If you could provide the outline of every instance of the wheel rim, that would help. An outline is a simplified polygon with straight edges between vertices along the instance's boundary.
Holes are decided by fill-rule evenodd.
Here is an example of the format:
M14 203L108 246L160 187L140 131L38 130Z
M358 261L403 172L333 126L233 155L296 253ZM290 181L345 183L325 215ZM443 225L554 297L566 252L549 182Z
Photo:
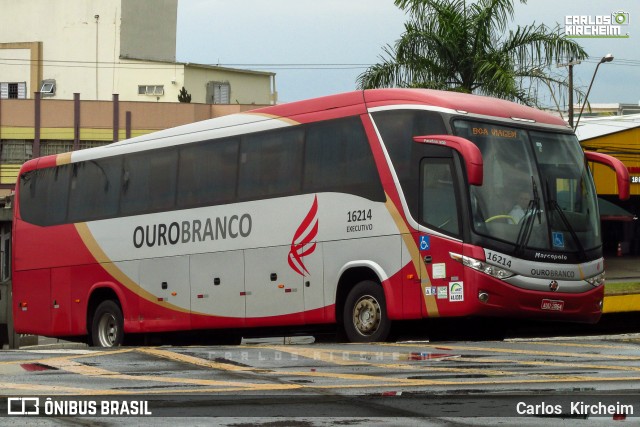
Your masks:
M98 335L101 346L106 347L112 347L116 344L119 331L119 326L115 316L111 313L104 313L100 319L98 326Z
M369 336L375 333L378 329L380 325L382 317L381 316L381 308L379 303L372 295L365 295L358 299L358 300L354 306L353 315L353 323L357 332L364 336Z

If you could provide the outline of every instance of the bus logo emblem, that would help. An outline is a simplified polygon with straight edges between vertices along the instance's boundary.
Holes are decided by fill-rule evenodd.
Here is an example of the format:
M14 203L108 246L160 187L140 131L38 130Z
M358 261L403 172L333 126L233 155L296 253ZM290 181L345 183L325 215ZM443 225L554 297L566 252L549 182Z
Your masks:
M318 231L318 207L317 196L315 196L311 208L294 234L288 256L288 261L289 265L294 271L302 276L307 276L309 273L305 266L302 258L312 254L316 248L316 242L311 242L317 237Z

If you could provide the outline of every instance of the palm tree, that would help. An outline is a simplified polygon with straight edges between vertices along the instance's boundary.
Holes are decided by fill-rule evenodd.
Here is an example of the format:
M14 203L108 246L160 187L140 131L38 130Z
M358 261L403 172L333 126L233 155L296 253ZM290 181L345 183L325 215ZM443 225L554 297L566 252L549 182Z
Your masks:
M541 71L551 64L568 58L583 59L588 57L583 48L574 41L565 37L559 30L535 24L508 30L508 24L514 17L513 0L478 0L469 4L464 0L395 0L395 5L409 13L410 19L405 25L405 32L392 48L389 44L384 50L386 55L381 57L382 62L370 67L358 77L358 85L361 89L383 87L416 87L476 93L517 101L529 105L536 105L536 91L531 89L534 82L567 86L565 81Z

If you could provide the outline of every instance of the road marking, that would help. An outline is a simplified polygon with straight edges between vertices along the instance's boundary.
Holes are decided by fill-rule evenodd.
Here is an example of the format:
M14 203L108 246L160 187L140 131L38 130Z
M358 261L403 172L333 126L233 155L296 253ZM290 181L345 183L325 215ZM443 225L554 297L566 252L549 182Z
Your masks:
M542 345L557 346L571 347L588 348L603 348L618 349L634 351L638 350L637 346L622 345L612 344L589 344L573 343L558 341L551 341L547 342L543 341L518 341L518 344Z
M329 364L327 368L321 365L313 366L314 371L289 370L281 366L268 369L210 360L161 348L129 348L26 360L0 362L0 371L14 373L21 363L38 363L97 380L89 384L101 387L100 379L124 381L128 386L124 391L120 382L115 382L112 389L97 389L37 384L23 384L0 382L0 389L14 392L31 393L95 395L110 394L129 394L240 393L250 391L268 391L364 389L406 388L426 386L482 386L494 384L540 384L628 382L640 381L640 376L626 376L640 371L638 366L620 366L574 361L519 360L523 357L532 356L584 358L634 362L640 357L630 356L477 346L468 346L445 343L438 345L422 342L379 344L393 351L363 351L344 346L340 349L329 349L316 346L297 346L266 345L246 347L234 347L228 351L216 351L211 353L247 357L248 362L265 350L285 353ZM159 358L218 371L244 373L244 377L232 381L155 375L131 375L81 363L80 359L107 356L116 357L132 351L154 358ZM606 372L597 376L558 372L548 369L543 372L529 372L524 369L513 371L486 369L496 362L516 366L537 366L551 368L593 369ZM638 350L634 347L617 345L554 342L545 344L570 348ZM401 351L408 347L420 351L426 349L455 359L418 360L409 362L411 351ZM338 379L336 383L307 384L294 382L288 377ZM512 355L512 359L495 357L477 357L470 352ZM357 367L371 371L363 373L335 372L336 366L352 371ZM451 377L429 379L429 375L439 372L451 373ZM466 363L486 363L487 368L465 368ZM40 377L36 374L25 377L27 381L40 381ZM537 341L520 343L542 345L546 343ZM469 378L469 375L481 375L489 378ZM73 381L78 377L60 378L64 381ZM257 360L278 360L275 356L262 359ZM412 379L406 377L406 371L411 371ZM176 375L180 375L182 370L176 370ZM449 355L452 350L458 354ZM427 377L415 377L422 374Z
M483 357L481 361L476 358L469 358L463 357L457 360L462 362L479 363L477 362L488 363L500 363L533 366L546 366L576 368L612 370L640 372L640 367L632 366L610 365L600 365L581 363L562 362L542 361L519 360L507 359L487 358Z
M582 353L558 352L531 350L510 349L506 348L490 347L463 346L446 344L446 348L459 351L471 351L495 353L504 353L515 354L562 357L583 358L597 359L600 358L604 359L621 360L627 360L631 361L640 360L640 356L608 355L604 354ZM415 345L394 343L378 343L382 346L401 347L415 347ZM441 345L428 345L422 344L422 346L431 348L444 347Z
M96 367L69 360L53 361L49 360L48 364L71 373L92 377L108 377L108 379L114 379L129 380L139 382L141 381L187 385L228 387L244 389L249 388L253 390L273 389L273 384L258 384L236 381L214 380L191 378L171 377L152 375L145 375L145 376L125 374ZM299 388L299 385L276 385L277 389L288 389Z
M395 352L391 353L362 351L350 351L342 350L336 351L325 349L272 346L261 346L261 348L267 348L300 356L314 360L319 360L324 362L350 366L355 365L363 365L388 369L393 368L404 370L428 371L492 375L513 375L513 372L501 371L492 371L485 369L455 368L451 368L439 366L432 364L427 365L419 362L427 362L418 360L410 364L397 363L393 364L387 363L373 363L369 361L379 359L396 361L409 359L408 355ZM361 358L355 361L350 360L350 356L356 356ZM338 353L338 357L334 357L334 353ZM429 361L434 362L438 359ZM365 358L369 355L369 359Z
M6 361L0 362L0 366L3 365L25 364L32 363L39 363L47 365L50 360L56 361L59 360L74 359L92 357L99 357L107 355L112 355L121 353L125 353L130 352L135 350L131 348L126 348L122 349L108 351L97 351L89 353L82 353L50 357L39 359L30 359L16 360ZM33 351L26 351L30 353L33 353Z
M153 348L139 348L135 351L142 353L174 361L218 370L229 371L248 371L257 372L255 371L263 372L268 370L251 367L237 365L230 363L225 363L208 360L176 352Z
M104 353L98 350L78 349L35 349L21 348L20 351L25 353L38 354L55 354L62 355L66 354L75 355L86 355L98 353Z
M61 394L85 394L86 389L81 388L47 384L30 384L16 383L0 382L0 390L2 390L3 395L11 395L13 391L23 391L27 392L50 395ZM114 395L120 393L116 390L112 390Z

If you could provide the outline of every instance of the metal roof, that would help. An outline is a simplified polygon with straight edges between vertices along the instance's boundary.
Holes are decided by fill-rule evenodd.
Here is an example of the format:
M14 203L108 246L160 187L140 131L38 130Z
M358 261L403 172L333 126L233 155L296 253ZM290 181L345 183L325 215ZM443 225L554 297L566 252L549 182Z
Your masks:
M631 115L583 118L576 131L577 136L580 141L584 141L598 137L620 132L640 127L640 114L635 114Z

